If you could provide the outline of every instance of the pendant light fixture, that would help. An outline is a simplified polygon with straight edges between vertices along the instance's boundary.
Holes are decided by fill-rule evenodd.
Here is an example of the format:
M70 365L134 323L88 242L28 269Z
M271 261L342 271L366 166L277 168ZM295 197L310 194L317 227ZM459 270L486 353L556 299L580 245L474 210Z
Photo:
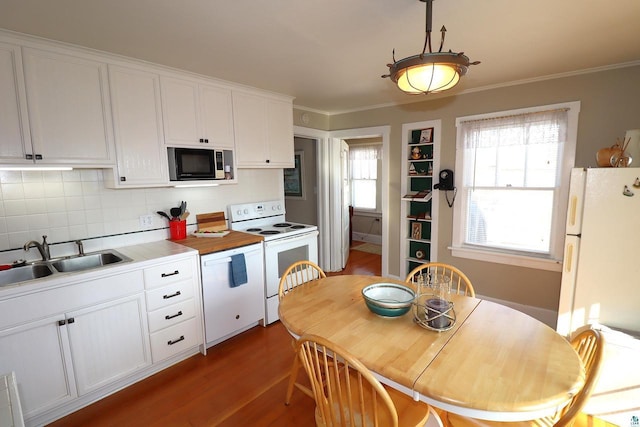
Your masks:
M450 51L442 53L446 30L444 25L441 29L441 40L438 52L433 52L431 45L432 17L432 0L418 0L426 3L426 36L422 54L412 56L396 61L394 48L393 55L394 64L387 64L390 73L381 77L385 78L389 77L403 92L410 94L421 94L436 93L453 88L458 82L461 76L465 75L467 68L471 65L478 65L479 61L470 63L468 57L463 52L457 53Z

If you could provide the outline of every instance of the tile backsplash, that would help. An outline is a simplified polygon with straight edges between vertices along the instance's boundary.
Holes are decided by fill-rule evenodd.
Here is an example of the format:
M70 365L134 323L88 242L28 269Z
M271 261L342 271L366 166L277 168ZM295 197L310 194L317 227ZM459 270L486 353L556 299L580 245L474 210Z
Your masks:
M225 211L228 204L283 198L282 170L247 170L239 171L244 176L238 176L239 184L223 185L217 187L183 188L109 189L104 187L101 169L80 169L69 171L0 171L0 252L19 249L29 240L41 241L45 234L53 245L76 240L126 234L124 238L132 244L169 238L167 220L154 213L160 210L168 213L170 208L178 206L181 200L187 201L190 214L188 224L195 224L197 213ZM153 222L151 227L143 228L139 222L142 215L152 215ZM35 249L26 254L25 258L30 259L39 257ZM241 185L240 180L250 184Z

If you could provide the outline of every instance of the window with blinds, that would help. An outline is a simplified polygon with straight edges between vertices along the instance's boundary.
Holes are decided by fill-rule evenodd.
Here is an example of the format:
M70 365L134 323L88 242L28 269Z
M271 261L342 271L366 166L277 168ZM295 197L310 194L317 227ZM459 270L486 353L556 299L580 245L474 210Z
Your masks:
M458 130L456 167L459 175L458 203L454 209L455 224L454 247L471 250L556 260L561 259L569 173L574 161L578 103L572 103L530 109L504 112L487 115L458 118L457 123Z

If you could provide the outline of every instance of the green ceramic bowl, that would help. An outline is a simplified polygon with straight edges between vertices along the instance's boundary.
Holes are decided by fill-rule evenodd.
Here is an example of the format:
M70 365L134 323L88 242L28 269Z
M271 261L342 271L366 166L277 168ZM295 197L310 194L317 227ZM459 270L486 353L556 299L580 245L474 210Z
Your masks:
M414 291L408 287L402 285L390 283L376 283L363 288L362 293L365 302L370 311L378 315L386 317L397 317L406 314L410 309L415 297Z

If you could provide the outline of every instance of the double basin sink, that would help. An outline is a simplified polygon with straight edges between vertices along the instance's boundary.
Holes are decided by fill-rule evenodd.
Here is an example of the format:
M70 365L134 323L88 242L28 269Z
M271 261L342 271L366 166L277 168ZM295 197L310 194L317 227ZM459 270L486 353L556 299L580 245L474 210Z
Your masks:
M20 267L16 267L6 270L0 272L0 287L11 285L21 282L42 278L57 274L91 270L109 265L132 261L131 259L114 250L105 250L81 255L77 255L54 259L46 261L36 261Z

